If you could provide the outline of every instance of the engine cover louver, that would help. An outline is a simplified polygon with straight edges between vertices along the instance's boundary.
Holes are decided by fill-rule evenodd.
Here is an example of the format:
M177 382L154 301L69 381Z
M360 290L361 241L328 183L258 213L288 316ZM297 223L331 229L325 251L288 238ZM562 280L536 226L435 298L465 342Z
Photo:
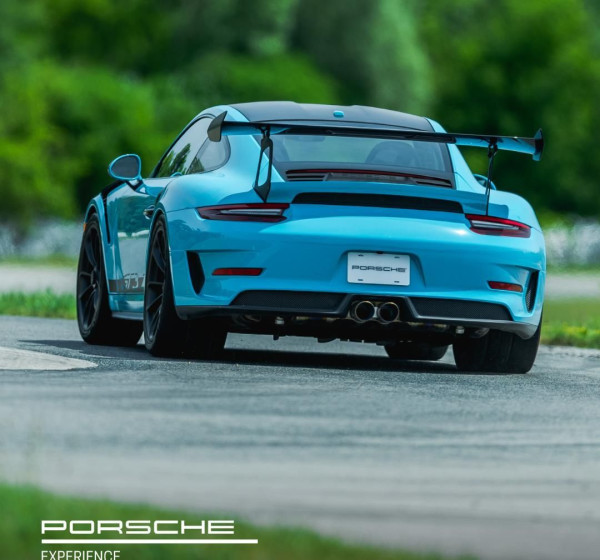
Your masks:
M327 173L325 172L317 172L301 170L291 170L286 173L286 177L288 181L324 181L326 177Z
M367 182L404 183L452 188L452 183L450 180L438 177L421 176L417 174L374 170L332 169L298 169L286 171L286 179L289 181L362 181Z

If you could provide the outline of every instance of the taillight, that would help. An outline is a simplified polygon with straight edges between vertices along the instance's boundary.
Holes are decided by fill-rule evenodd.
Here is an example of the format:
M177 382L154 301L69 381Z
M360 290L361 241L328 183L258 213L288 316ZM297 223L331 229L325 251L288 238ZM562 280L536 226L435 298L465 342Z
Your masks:
M505 236L528 238L531 234L531 230L529 226L516 221L484 215L465 215L470 223L470 229L479 234Z
M201 207L196 210L203 219L216 220L239 221L264 222L280 222L286 219L283 214L285 210L289 208L289 204L269 203L257 204L238 204L214 206Z

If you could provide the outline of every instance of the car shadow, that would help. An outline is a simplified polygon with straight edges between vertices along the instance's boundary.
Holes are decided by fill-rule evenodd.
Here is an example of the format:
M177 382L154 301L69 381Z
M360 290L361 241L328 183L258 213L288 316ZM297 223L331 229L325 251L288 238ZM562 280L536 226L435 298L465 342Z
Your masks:
M29 339L20 341L26 343L31 343L79 352L81 355L81 359L92 358L96 357L102 358L126 359L131 360L145 360L152 359L143 344L139 344L134 347L120 347L96 345L91 345L82 341L66 340L34 340Z
M422 373L442 374L447 373L457 374L457 370L453 364L442 362L410 361L394 360L381 356L368 355L286 350L258 350L238 348L226 348L223 352L213 363L223 365L235 363L250 366L324 369L339 370ZM80 359L91 359L95 358L138 361L167 362L177 362L190 361L189 359L163 358L152 357L141 343L134 347L118 347L95 345L90 345L82 341L62 340L29 340L25 342L78 352ZM209 363L201 360L191 360L198 363Z
M393 360L389 358L369 355L311 352L285 351L274 350L226 349L218 362L223 363L233 363L254 366L288 367L303 368L334 369L364 371L384 371L422 373L457 373L454 364L435 362Z

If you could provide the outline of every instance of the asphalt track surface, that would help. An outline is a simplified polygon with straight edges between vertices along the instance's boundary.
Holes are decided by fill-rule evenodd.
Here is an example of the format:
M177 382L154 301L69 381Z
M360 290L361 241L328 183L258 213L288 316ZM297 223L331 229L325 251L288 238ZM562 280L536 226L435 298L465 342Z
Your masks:
M600 550L600 351L543 348L533 371L527 375L498 376L457 374L449 354L441 363L394 364L376 346L341 343L321 345L308 339L230 336L224 360L213 363L151 359L142 346L130 350L83 345L73 321L0 317L0 345L84 360L97 367L59 371L16 369L0 370L0 478L16 481L29 481L59 492L111 497L117 500L146 502L206 512L224 512L256 523L306 526L351 540L454 554L473 553L484 559L599 559Z

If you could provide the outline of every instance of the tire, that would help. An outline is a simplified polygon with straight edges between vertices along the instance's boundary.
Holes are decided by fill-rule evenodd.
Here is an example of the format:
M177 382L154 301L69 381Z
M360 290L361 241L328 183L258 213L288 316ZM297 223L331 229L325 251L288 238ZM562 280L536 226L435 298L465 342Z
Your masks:
M142 322L117 319L113 318L109 305L107 285L99 221L97 215L93 214L87 222L81 245L77 274L76 299L77 318L80 335L86 343L97 345L122 346L135 346L139 340L142 332Z
M462 371L496 373L526 373L530 371L535 361L540 341L542 320L540 324L532 337L525 340L513 333L491 330L484 336L480 338L467 338L459 340L453 344L454 357L457 368Z
M223 350L228 333L219 319L183 320L178 317L175 309L166 224L163 216L158 216L152 232L147 259L146 284L144 299L144 335L146 348L154 356L167 357L212 359L219 356Z
M403 342L399 342L394 344L386 345L385 349L389 357L393 359L408 360L417 360L438 361L444 356L448 348L448 345L435 346L425 343Z

